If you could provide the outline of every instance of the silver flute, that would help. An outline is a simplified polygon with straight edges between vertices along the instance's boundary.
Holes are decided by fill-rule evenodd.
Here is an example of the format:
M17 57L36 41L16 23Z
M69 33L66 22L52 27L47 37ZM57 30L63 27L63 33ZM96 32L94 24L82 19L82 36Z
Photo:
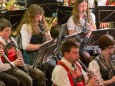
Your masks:
M77 60L81 65L84 69L85 67L86 72L92 76L92 77L96 79L96 83L102 86L104 86L103 83L102 83L100 78L97 78L97 76L95 72L91 72L85 65L81 60L77 59Z

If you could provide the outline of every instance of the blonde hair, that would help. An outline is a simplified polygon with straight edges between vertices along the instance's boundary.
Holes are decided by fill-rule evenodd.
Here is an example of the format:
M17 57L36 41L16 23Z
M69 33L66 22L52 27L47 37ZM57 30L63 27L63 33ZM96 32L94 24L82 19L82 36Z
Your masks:
M48 25L45 18L44 14L44 10L38 5L37 4L34 4L30 5L26 12L24 14L22 19L20 23L17 27L16 30L17 28L17 33L20 33L20 30L23 24L26 24L31 25L32 30L32 34L37 34L41 31L38 30L40 30L38 26L37 28L34 23L36 15L42 15L43 17L42 22L44 26L44 30L47 31L48 29ZM28 31L29 31L29 30L28 29Z
M80 20L78 7L80 3L85 1L85 3L86 1L88 5L88 1L86 0L76 0L72 11L73 19L74 23L78 26L80 26L81 25L79 20ZM89 8L87 4L87 8L86 13L88 16L87 15L88 19L88 22L91 23L92 23L89 12L88 8Z

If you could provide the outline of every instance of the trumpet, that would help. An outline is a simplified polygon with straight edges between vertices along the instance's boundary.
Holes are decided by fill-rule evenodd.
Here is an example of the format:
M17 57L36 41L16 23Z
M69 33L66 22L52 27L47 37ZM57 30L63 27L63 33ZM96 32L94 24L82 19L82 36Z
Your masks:
M14 65L13 66L7 56L3 53L0 55L3 56L6 62L10 65L12 70L15 72L17 69ZM4 46L0 45L0 49L1 48Z
M81 65L84 69L85 67L86 72L92 76L92 77L96 79L96 83L102 86L104 86L102 82L100 81L102 81L95 72L90 71L85 65L82 61L81 63L81 60L77 59L77 60Z
M20 52L21 52L18 48L16 44L12 39L10 36L11 42L15 48L17 55L18 59L19 57L23 57L22 53L17 53ZM26 65L26 64L22 65L21 66L22 70L28 74L29 73L27 68Z

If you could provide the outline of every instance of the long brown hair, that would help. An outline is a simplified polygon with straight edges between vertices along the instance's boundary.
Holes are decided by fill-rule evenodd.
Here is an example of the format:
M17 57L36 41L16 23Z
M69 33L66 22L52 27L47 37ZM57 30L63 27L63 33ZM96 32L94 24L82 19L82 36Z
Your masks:
M20 33L20 30L23 24L26 24L31 25L32 30L32 34L37 34L41 31L38 30L40 30L38 26L37 28L34 23L36 15L43 15L43 17L42 22L44 26L44 30L47 31L48 29L48 25L45 18L44 14L44 10L38 5L37 4L33 4L29 6L29 7L24 14L22 19L20 23L19 24L16 29L17 29L17 33ZM29 29L28 30L29 32Z
M92 22L90 16L89 11L88 7L89 9L88 5L88 1L86 0L76 0L74 4L73 10L72 11L73 19L74 23L78 26L80 26L80 21L78 20L80 20L78 7L80 3L85 1L86 3L87 1L87 8L86 13L88 16L87 15L88 19L88 22L91 23Z

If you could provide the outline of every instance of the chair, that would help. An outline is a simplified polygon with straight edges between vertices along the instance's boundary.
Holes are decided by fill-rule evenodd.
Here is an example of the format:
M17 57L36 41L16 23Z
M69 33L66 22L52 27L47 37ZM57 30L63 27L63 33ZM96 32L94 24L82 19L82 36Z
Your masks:
M66 35L70 35L69 34L67 26L67 23L65 23L61 25L61 29L58 37L57 46L59 46L63 40Z
M64 23L63 25L62 23L60 35L63 37L68 36L66 35L70 35L69 34L67 26L67 23Z

